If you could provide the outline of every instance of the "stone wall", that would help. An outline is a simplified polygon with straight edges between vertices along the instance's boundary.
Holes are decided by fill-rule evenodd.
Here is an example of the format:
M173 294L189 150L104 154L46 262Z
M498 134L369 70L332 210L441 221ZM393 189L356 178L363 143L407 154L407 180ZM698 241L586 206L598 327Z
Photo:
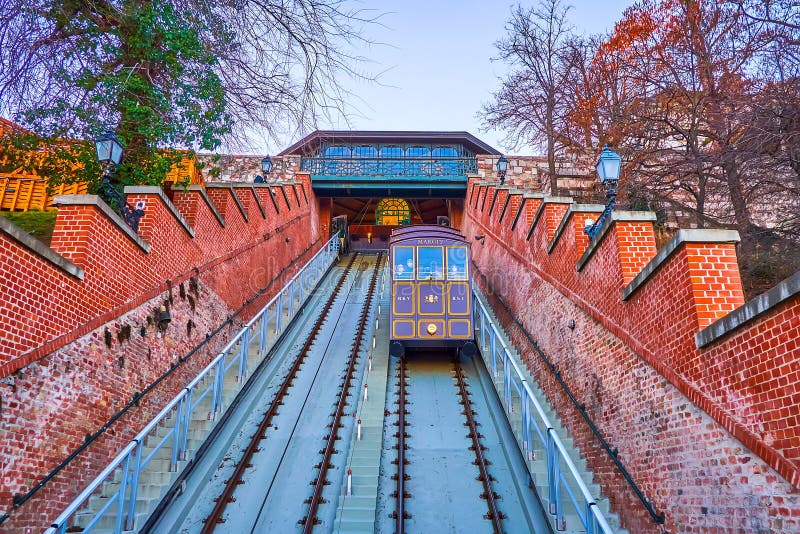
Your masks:
M202 165L202 173L206 182L248 182L252 183L257 175L262 175L261 164L264 155L230 155L198 154L197 158ZM287 155L289 156L270 156L273 163L273 168L268 181L289 180L293 179L300 169L300 156Z
M603 194L598 187L594 167L596 160L596 156L580 153L571 153L557 159L556 165L559 188L559 194L565 194L575 197L595 196ZM547 158L543 156L529 156L507 155L509 163L504 184L538 193L550 193L550 185ZM493 181L497 179L496 163L499 156L478 155L478 175L481 180L489 180Z
M0 315L3 320L0 360L0 464L4 476L0 485L0 512L11 516L0 528L12 532L43 529L164 404L212 359L238 327L262 307L323 244L316 203L307 174L294 183L209 186L208 193L197 185L173 192L174 205L157 187L128 187L128 202L143 204L145 213L137 236L98 197L80 195L58 198L59 211L51 250L4 221L0 223ZM220 331L115 423L24 505L15 507L12 498L29 490L121 409L216 330ZM172 320L163 332L157 327L157 311L165 304Z
M656 251L652 213L618 211L592 244L582 232L587 220L596 218L603 206L574 204L572 199L525 194L512 188L501 189L493 211L488 215L498 188L473 179L469 185L463 233L487 236L471 250L481 286L492 295L496 309L508 305L505 324L530 369L563 420L628 530L635 532L796 532L800 527L800 448L800 424L795 409L800 399L800 357L796 342L800 332L800 289L782 290L771 306L744 305L735 254L735 231L683 231L661 251ZM531 335L611 445L619 449L619 458L656 508L666 514L666 525L656 525L623 479L545 363L524 334ZM510 195L508 211L500 222L504 195ZM732 322L747 309L756 310Z

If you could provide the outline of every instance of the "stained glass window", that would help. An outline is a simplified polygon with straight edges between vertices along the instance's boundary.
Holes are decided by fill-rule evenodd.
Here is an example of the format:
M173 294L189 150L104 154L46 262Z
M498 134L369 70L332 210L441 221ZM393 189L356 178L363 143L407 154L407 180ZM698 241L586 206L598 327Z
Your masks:
M381 199L376 208L376 225L403 225L410 224L410 212L408 203L404 199L391 198Z

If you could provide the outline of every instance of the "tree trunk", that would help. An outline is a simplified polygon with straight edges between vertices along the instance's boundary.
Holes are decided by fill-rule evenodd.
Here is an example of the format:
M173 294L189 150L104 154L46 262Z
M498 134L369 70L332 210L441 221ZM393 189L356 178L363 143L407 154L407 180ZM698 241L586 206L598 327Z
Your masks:
M743 187L740 174L738 170L738 166L735 160L735 155L727 151L723 156L723 169L725 176L737 228L743 237L749 234L752 229L752 224L750 212L744 197Z
M548 96L547 113L547 151L548 169L550 181L550 193L553 197L558 195L558 177L556 173L555 152L555 137L554 112L555 105L552 90Z

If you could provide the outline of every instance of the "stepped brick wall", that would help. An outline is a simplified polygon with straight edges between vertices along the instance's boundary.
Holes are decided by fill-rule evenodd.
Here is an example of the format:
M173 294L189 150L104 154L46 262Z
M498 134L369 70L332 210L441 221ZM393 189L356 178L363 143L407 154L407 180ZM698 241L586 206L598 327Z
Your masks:
M736 232L683 230L660 251L656 251L652 212L616 212L591 245L582 231L587 223L598 218L603 206L574 204L570 198L551 198L502 187L499 198L510 194L509 206L518 207L512 215L490 207L499 185L474 178L470 179L462 229L468 237L486 236L471 247L477 280L490 297L532 373L566 425L627 528L633 532L797 532L800 528L800 359L800 273L769 294L745 305L736 260ZM666 514L666 524L656 525L620 475L525 334L533 338L577 398L656 509Z
M156 187L127 188L129 203L141 203L145 212L138 237L99 198L85 194L56 198L59 212L50 250L3 220L0 229L0 313L5 329L0 335L0 465L3 475L0 487L0 513L11 516L0 528L8 532L41 531L63 508L176 392L198 373L237 330L275 294L320 247L324 240L308 175L296 181L259 186L246 183L172 190L173 203ZM13 496L29 490L120 409L245 305L242 312L146 397L22 506L13 507ZM162 335L157 327L155 314L161 305L167 305L172 321Z

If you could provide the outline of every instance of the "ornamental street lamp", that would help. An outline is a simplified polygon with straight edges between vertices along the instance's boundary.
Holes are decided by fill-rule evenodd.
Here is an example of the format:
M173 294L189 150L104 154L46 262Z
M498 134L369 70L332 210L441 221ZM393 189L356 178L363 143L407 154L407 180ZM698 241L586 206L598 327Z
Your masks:
M502 154L497 162L496 166L501 186L504 182L506 173L508 166L508 161Z
M123 153L123 147L118 138L112 132L107 132L95 138L96 157L103 170L103 176L100 183L99 192L106 202L121 215L134 232L138 233L139 220L144 216L143 205L137 204L136 208L131 207L127 202L125 197L118 190L112 182L112 171L121 161Z
M111 132L106 132L95 139L95 144L98 162L102 165L107 167L111 165L118 166L121 160L123 149L119 139Z
M615 152L609 149L608 145L605 145L596 165L596 170L599 180L606 189L606 197L607 203L602 213L598 219L590 225L587 225L584 231L592 241L595 238L605 221L610 215L616 203L617 192L617 188L621 167L621 157Z
M261 167L263 175L256 175L254 181L256 183L263 183L269 181L269 176L273 167L272 161L269 154L262 159L261 163Z

